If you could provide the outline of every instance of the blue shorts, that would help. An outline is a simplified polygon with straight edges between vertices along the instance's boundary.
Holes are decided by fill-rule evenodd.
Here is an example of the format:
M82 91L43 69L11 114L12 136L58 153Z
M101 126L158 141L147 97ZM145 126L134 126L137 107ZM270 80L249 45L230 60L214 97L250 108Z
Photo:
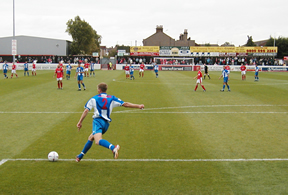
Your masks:
M28 68L24 68L24 71L28 71Z
M4 68L3 73L7 73L7 69L5 69Z
M94 69L90 69L91 72L95 70Z
M102 118L94 118L92 124L92 134L95 135L96 133L100 133L105 134L106 130L107 131L109 127L109 122L105 120Z
M228 81L228 77L224 77L223 80L224 83L227 83Z
M83 79L83 75L78 75L77 78L78 81L82 81Z
M158 70L154 70L156 74L157 72L158 74Z
M258 76L258 72L255 72L255 76Z
M71 73L71 71L65 71L67 72L65 73L70 75Z

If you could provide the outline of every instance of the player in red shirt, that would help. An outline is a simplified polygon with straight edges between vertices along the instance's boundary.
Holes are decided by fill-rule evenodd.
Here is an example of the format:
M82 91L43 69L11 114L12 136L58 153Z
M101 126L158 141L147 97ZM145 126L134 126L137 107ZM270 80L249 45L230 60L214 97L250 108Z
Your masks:
M16 66L13 62L11 73L11 80L13 76L13 73L15 73L17 79L18 77L18 76L16 72ZM8 77L7 76L7 78L8 78Z
M140 78L142 73L142 78L144 76L144 72L145 68L144 62L142 62L140 66L139 75Z
M84 69L84 76L87 77L85 76L89 77L89 72L88 74L90 64L86 61L88 60L85 60Z
M35 75L36 77L36 62L38 61L34 60L32 66L32 76L34 76Z
M202 83L202 73L200 69L197 74L197 76L196 76L192 79L196 79L197 77L196 85L194 91L196 91L198 87L199 82L202 87L204 92L206 91L206 90L203 84Z
M129 72L130 68L127 63L126 66L124 68L126 76L126 80L128 78L129 80L130 70Z
M55 72L53 78L54 78L56 74L57 76L58 89L62 89L62 84L63 86L62 82L63 74L63 70L60 66L60 63L57 68L56 67Z
M242 78L242 80L246 80L246 66L242 63L241 62L241 67L240 67Z

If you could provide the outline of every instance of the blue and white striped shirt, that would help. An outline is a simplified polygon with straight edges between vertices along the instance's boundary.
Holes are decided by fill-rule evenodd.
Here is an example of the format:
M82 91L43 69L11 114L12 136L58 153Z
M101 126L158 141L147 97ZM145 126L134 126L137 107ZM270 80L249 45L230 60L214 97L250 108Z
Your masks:
M66 67L66 71L71 71L72 67L71 65L67 65Z
M90 70L92 70L93 72L94 68L94 63L91 63L90 66Z
M228 70L224 69L222 72L222 74L223 78L227 78L229 73L228 74Z
M81 67L77 67L76 72L76 74L77 72L79 76L82 76L84 72L84 71L83 67L79 66Z
M28 69L29 66L28 63L24 63L24 68L27 69Z
M93 118L97 118L100 117L110 122L112 121L110 117L113 108L116 107L122 106L124 103L122 100L114 96L108 95L106 93L102 93L93 97L88 101L84 107L90 111L93 107L94 109L94 113Z
M9 67L7 63L6 63L4 64L3 65L3 70L8 70L8 66Z

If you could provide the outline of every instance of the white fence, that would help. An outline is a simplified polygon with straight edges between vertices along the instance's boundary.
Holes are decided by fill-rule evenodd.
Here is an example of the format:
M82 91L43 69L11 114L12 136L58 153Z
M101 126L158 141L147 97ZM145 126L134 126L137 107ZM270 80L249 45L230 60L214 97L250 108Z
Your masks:
M36 66L36 70L55 70L57 68L58 64L58 63L49 64L43 63L37 63ZM24 63L16 63L17 69L18 70L24 70ZM101 65L99 64L94 64L94 68L95 70L99 70L101 69ZM9 67L9 69L10 71L12 67L12 63L7 63ZM29 68L27 69L31 70L32 68L32 63L27 63L29 64ZM76 69L77 65L75 64L71 64L71 66L74 68L72 69ZM2 70L3 66L4 63L1 63L0 69ZM66 65L67 65L69 64L64 64L63 63L64 69Z

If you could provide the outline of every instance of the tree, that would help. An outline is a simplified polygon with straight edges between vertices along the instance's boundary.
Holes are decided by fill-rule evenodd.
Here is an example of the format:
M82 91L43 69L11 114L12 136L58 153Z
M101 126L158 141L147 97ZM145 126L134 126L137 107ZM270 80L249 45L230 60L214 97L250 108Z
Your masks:
M113 48L109 51L108 57L110 58L111 57L115 57L117 54L117 47Z
M220 46L230 47L234 47L234 45L233 44L229 42L226 42Z
M248 39L246 45L244 46L256 46L256 45L253 41L252 36L247 35Z
M284 56L288 56L288 38L280 37L277 39L275 39L270 36L270 39L267 41L265 46L274 46L274 40L275 42L275 46L278 47L278 51L277 56L279 58L283 58Z
M66 32L68 32L68 34L72 36L73 41L71 45L71 53L74 54L87 54L91 55L93 51L94 52L100 51L101 36L97 34L97 33L85 20L81 20L80 16L76 16L73 21L71 18L66 24L67 26Z

